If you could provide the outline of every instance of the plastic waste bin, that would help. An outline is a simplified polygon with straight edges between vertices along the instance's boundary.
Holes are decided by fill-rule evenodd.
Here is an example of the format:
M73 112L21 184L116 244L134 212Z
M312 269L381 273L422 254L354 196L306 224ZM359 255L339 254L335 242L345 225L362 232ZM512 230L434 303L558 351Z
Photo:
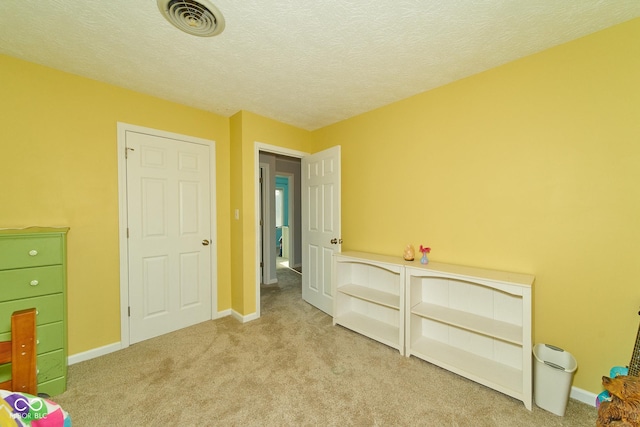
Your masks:
M558 347L547 344L538 344L534 346L533 353L535 359L534 368L534 400L537 406L559 416L564 416L569 396L574 373L577 368L577 361L570 353Z

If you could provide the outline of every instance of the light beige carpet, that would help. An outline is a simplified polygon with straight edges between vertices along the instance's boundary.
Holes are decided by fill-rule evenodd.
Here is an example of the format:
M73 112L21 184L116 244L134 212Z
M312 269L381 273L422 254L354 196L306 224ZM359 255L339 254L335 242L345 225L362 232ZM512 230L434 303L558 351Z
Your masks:
M288 269L277 269L279 284L262 288L262 316L257 320L242 324L230 317L207 322L173 333L133 345L126 349L95 359L70 366L68 390L55 398L72 416L74 426L348 426L594 426L597 413L594 407L570 400L565 417L559 417L534 406L533 411L528 411L521 402L415 358L407 358L390 348L341 327L334 327L329 316L302 301L299 274Z

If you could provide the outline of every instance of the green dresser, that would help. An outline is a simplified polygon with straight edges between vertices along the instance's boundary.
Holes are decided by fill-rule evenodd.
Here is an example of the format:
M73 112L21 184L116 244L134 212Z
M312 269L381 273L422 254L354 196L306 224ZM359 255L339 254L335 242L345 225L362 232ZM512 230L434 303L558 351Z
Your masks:
M22 229L12 229L0 230L0 341L11 340L10 321L12 313L18 310L35 307L37 312L37 370L38 392L54 396L66 391L67 371L67 325L66 302L66 235L69 228L54 228L33 227ZM0 365L0 382L10 378L10 364Z

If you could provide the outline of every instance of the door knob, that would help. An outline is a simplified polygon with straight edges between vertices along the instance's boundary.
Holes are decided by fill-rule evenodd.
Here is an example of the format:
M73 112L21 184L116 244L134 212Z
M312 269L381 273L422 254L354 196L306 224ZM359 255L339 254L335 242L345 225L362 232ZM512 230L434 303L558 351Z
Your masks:
M206 239L205 238L202 242L203 247L204 246L208 246L210 243L210 241Z
M343 243L342 239L332 238L334 239L331 239L330 243L333 244L339 244L337 243L341 244Z

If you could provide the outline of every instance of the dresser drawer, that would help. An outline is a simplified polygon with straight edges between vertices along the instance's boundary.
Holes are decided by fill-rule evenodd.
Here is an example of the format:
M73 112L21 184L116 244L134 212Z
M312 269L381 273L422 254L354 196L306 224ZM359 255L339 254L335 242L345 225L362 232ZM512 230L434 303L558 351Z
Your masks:
M59 235L40 236L36 235L24 235L20 237L15 236L0 238L0 270L29 267L62 264L64 251L63 248L63 238Z
M44 393L52 397L56 396L63 393L66 389L66 376L62 376L48 381L38 383L38 393Z
M64 285L64 272L62 264L53 266L39 267L0 271L0 301L5 301L38 296L62 292Z
M40 355L38 355L36 360L37 378L37 382L40 383L48 381L65 375L66 369L66 363L63 350L59 350ZM11 378L11 363L0 365L0 382L8 380Z
M55 350L60 349L64 347L64 326L63 322L56 322L37 327L36 333L37 345L37 354L46 353ZM0 342L5 341L11 341L11 332L5 332L0 334Z
M37 368L37 383L45 382L58 377L65 375L66 371L66 362L63 350L58 350L37 356L36 366Z
M62 321L59 322L51 323L40 326L37 327L37 354L41 354L55 350L62 349L64 346L64 325Z
M11 329L11 316L13 312L24 309L35 307L37 311L36 322L38 326L63 320L64 314L64 297L62 293L32 298L28 298L0 303L0 333L9 332Z

